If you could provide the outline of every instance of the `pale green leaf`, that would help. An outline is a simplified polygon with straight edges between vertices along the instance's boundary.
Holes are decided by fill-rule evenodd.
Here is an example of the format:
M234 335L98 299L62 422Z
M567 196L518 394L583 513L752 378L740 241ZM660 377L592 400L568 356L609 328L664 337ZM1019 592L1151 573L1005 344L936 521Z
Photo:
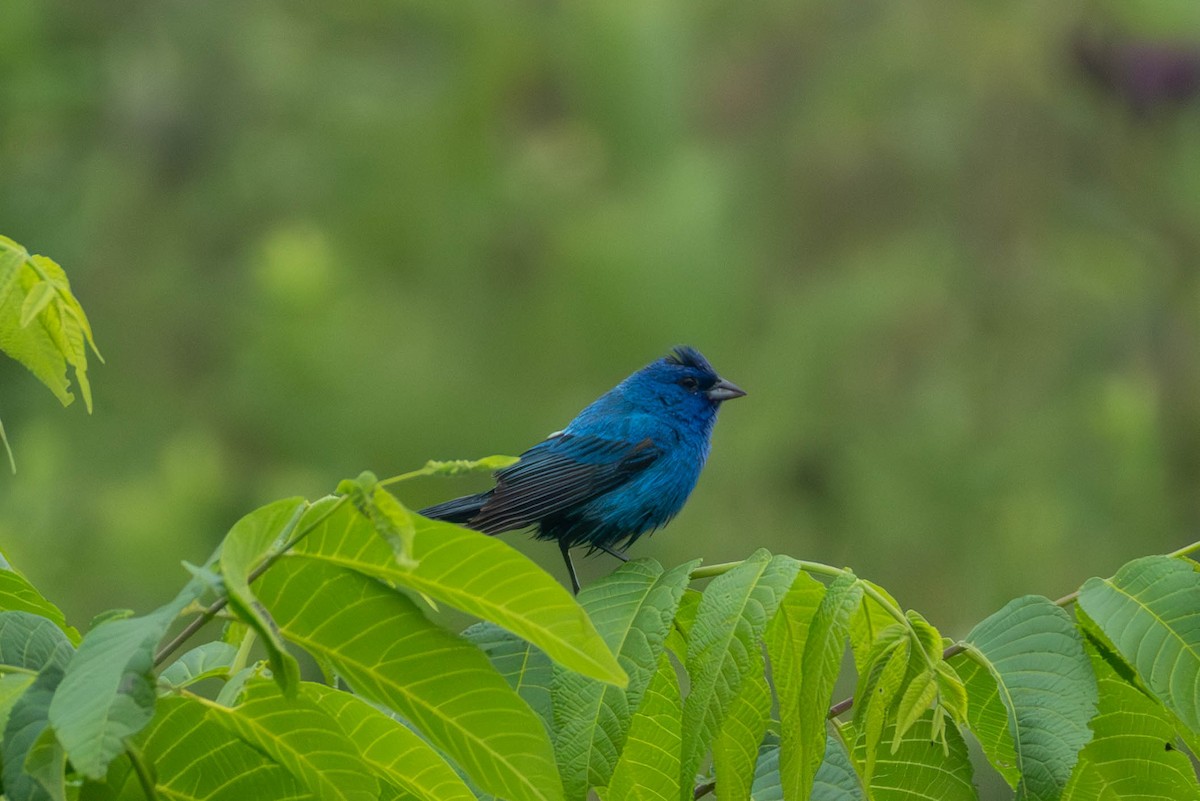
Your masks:
M1113 666L1120 661L1116 655L1104 653L1096 643L1087 640L1086 646L1099 686L1098 712L1090 724L1094 737L1083 749L1060 801L1109 801L1117 799L1144 801L1197 801L1200 797L1200 789L1194 768L1187 756L1172 746L1175 734L1171 719L1159 703L1145 695L1121 676Z
M792 737L785 728L781 757L784 784L789 798L803 798L808 795L825 751L827 712L849 634L850 620L862 601L863 587L852 573L847 572L837 577L828 587L810 623L800 664L801 684L797 700L797 709L791 712L796 722L796 731Z
M861 676L869 671L867 663L871 655L872 646L884 630L896 625L898 621L892 612L871 595L864 594L860 605L851 617L850 630L850 638L856 670ZM893 608L900 609L899 605L885 589L864 579L860 579L863 585L872 589L881 597L890 602Z
M414 797L437 801L474 801L475 797L450 764L423 739L401 723L354 695L317 684L303 683L301 688L304 695L311 698L334 717L346 735L355 745L361 758L377 776Z
M1057 799L1067 781L1081 749L1092 736L1087 726L1096 708L1097 692L1094 676L1077 629L1066 613L1047 599L1037 596L1017 598L976 626L965 640L975 648L973 652L995 680L1006 711L1024 797L1037 801ZM989 758L994 758L1004 741L986 729L979 734ZM969 693L977 692L982 682L975 677L965 678ZM966 662L955 659L954 666L962 671L971 671ZM989 691L984 681L984 705ZM977 699L970 695L969 710Z
M630 680L625 690L556 666L552 683L555 721L555 750L567 800L584 798L588 787L608 784L624 743L632 714L656 670L683 591L698 560L681 565L666 571L654 560L640 559L625 563L612 573L583 589L577 598Z
M299 682L299 665L284 645L274 622L250 588L250 575L284 545L291 533L296 531L308 504L303 498L290 498L277 501L253 511L236 522L227 535L221 547L220 564L230 608L259 634L266 649L274 677L284 691L292 693Z
M556 801L563 797L549 738L541 721L497 673L478 649L429 622L410 599L373 579L318 558L294 553L281 558L255 585L258 595L287 639L327 662L360 694L401 714L442 750L451 755L482 789L513 801Z
M1132 666L1146 686L1195 733L1200 733L1200 576L1190 561L1163 556L1149 556L1128 563L1111 579L1090 578L1081 588L1078 603L1120 655Z
M771 691L763 674L761 654L758 659L760 668L758 672L752 672L743 679L741 687L729 705L712 749L715 774L721 801L749 801L758 753L770 715L772 702Z
M154 772L156 793L161 801L312 801L313 796L289 771L240 739L236 734L213 720L202 701L185 697L164 697L159 701L154 719L135 739L144 759ZM123 757L113 762L103 784L87 783L81 796L82 801L145 801L146 797L128 759Z
M682 703L675 670L667 654L663 651L659 656L656 671L631 722L626 741L607 790L603 795L604 801L677 801L679 794Z
M666 647L681 664L686 664L688 641L703 594L699 591L688 587L684 592L680 600L675 619L666 641Z
M54 286L48 282L38 281L29 291L22 304L20 319L21 328L27 327L37 315L41 313L54 299L56 294Z
M244 741L267 755L286 768L318 798L327 801L374 801L379 795L379 783L367 769L356 748L333 717L314 701L304 697L285 697L274 683L259 681L248 685L242 702L231 708L208 702L209 716L236 734Z
M690 783L721 726L727 710L747 676L762 671L761 641L768 624L797 576L799 563L787 556L772 556L761 548L737 567L713 579L704 591L689 638L687 664L691 687L684 704L681 779L682 793L690 797Z
M418 565L409 570L397 565L390 546L375 533L368 520L347 506L329 515L296 547L298 552L408 588L480 618L495 623L538 646L559 664L597 679L624 687L627 677L575 598L546 572L504 541L450 524L413 515L415 531L412 554ZM314 519L327 511L326 503L316 503L306 519Z
M8 720L12 707L34 681L37 674L33 672L13 672L11 673L0 673L0 736L2 736Z
M824 585L802 571L795 579L768 628L765 637L779 709L782 735L786 748L778 759L782 765L782 773L788 777L782 781L793 792L799 792L800 724L800 691L802 680L801 666L810 626L826 592Z

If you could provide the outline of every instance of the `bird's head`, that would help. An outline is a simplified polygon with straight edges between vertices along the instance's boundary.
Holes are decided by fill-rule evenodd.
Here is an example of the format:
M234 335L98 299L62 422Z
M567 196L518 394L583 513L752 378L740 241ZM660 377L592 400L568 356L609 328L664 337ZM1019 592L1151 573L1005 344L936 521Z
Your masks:
M652 363L631 377L630 381L638 393L643 393L648 403L660 410L665 407L678 416L705 418L711 417L722 402L743 396L747 393L727 380L721 378L705 357L692 347L680 346L664 357Z

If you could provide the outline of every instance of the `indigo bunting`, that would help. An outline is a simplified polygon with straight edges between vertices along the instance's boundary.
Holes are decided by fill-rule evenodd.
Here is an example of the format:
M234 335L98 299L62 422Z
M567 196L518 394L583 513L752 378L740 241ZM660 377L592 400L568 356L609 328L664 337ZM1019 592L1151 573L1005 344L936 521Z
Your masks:
M569 552L572 547L587 546L589 554L598 549L624 560L623 552L643 534L663 526L679 512L695 485L708 454L712 429L721 403L747 393L720 377L698 350L683 346L634 373L579 413L569 425L523 453L518 462L495 473L496 485L492 490L452 500L421 510L423 516L458 523L489 535L534 526L536 539L557 540L575 593L580 586Z

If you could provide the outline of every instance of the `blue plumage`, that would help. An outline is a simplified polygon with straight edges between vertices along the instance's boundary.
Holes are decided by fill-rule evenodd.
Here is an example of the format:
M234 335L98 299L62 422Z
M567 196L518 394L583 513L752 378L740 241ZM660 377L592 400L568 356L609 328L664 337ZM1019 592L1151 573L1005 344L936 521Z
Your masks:
M495 488L421 510L423 516L459 523L488 534L535 526L537 538L558 541L575 590L579 587L568 550L577 546L603 550L624 559L620 553L645 533L664 525L679 512L696 483L709 451L711 433L721 402L746 394L719 376L705 358L693 348L683 346L635 373L584 409L566 428L525 452L517 463L496 473Z

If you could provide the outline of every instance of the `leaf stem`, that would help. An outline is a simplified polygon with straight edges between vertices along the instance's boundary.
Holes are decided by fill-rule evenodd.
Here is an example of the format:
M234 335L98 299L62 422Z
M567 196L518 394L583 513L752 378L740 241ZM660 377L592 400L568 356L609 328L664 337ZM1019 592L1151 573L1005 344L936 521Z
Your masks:
M157 801L156 782L151 767L147 765L141 752L136 746L126 743L126 752L136 775L146 797L147 801Z

